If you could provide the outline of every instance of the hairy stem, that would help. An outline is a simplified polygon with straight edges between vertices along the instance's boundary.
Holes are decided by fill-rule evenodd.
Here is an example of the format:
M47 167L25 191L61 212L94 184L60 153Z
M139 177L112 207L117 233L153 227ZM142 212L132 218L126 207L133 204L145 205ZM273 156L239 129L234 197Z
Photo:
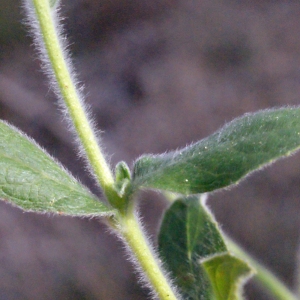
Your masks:
M229 250L230 250L242 259L248 261L250 265L255 268L257 273L254 279L268 290L270 294L271 294L279 300L297 300L296 295L291 292L285 285L284 283L279 280L276 276L269 271L269 270L259 263L246 252L232 240L226 235L226 240Z
M126 241L134 255L137 259L140 265L141 270L144 275L146 275L146 282L150 282L153 289L157 295L161 300L175 300L179 299L176 295L170 283L167 278L163 272L159 261L155 254L152 250L141 228L141 226L134 212L133 203L132 203L128 210L126 214L121 216L120 227L119 231Z
M80 100L79 93L76 89L76 85L71 76L66 61L61 45L57 31L52 18L52 12L49 0L32 0L44 45L48 56L61 94L70 115L76 131L86 154L88 160L106 196L111 204L118 204L118 201L125 201L119 197L114 189L114 180L113 175L99 147L91 126L83 106ZM163 273L159 262L152 251L142 231L134 213L134 204L131 204L126 211L118 214L117 224L115 229L120 232L139 264L138 268L140 268L147 278L154 290L161 300L178 300L171 286Z
M44 45L52 67L60 92L65 103L75 128L88 160L98 180L106 195L113 194L113 187L114 181L112 173L99 146L91 125L88 119L74 82L70 74L64 53L63 53L57 30L52 17L52 12L49 0L32 0L34 5L35 10Z

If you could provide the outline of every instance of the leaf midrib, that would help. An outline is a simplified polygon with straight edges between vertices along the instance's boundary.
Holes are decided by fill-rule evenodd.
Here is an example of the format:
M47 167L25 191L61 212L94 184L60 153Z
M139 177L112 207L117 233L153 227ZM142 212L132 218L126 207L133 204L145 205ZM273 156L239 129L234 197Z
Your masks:
M7 159L12 161L16 164L20 165L21 167L25 167L37 176L39 175L43 177L45 179L43 180L48 180L53 182L56 184L72 191L75 191L84 196L89 196L96 201L97 201L97 197L93 195L90 191L83 186L70 174L62 169L57 166L59 165L54 164L55 168L64 175L65 175L65 181L67 177L68 183L64 181L63 183L59 181L54 179L54 177L48 175L49 173L44 172L41 168L38 173L34 168L30 167L30 165L26 164L19 159L15 157L11 157L6 154L1 153L1 156L6 158ZM50 162L53 166L53 162L51 157L46 157ZM44 151L42 153L45 155ZM80 190L77 188L80 187ZM30 183L27 184L30 185ZM70 178L71 180L68 179ZM8 184L10 183L5 183Z

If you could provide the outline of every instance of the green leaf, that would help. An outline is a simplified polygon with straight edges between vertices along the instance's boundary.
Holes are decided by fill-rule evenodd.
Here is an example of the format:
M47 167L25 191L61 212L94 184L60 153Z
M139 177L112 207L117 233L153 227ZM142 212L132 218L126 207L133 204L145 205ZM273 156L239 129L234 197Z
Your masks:
M123 181L125 179L131 180L131 176L129 168L125 161L121 161L116 165L115 172L116 181L117 183Z
M234 120L209 137L181 150L161 155L146 155L139 158L135 164L133 175L133 190L141 187L166 190L183 194L194 194L212 191L236 183L248 173L260 168L283 156L287 156L300 148L300 108L281 108L283 109L261 111L254 114L247 114L240 118Z
M229 253L225 253L210 258L203 261L202 264L208 275L210 279L212 285L216 300L238 300L242 299L242 287L246 282L254 273L254 271L248 264Z
M225 244L220 233L217 225L210 213L200 203L198 197L190 196L175 201L165 214L161 227L159 235L159 252L166 268L170 273L172 278L182 294L184 299L203 300L212 299L212 288L209 279L199 261L204 258L218 253L227 251Z
M116 165L115 172L115 185L114 187L120 197L122 198L130 187L131 180L131 176L129 168L127 164L123 161L121 161Z
M0 198L13 204L27 211L31 211L49 213L56 213L77 216L96 216L112 214L113 210L109 209L76 180L53 159L34 143L34 142L14 128L4 122L0 121Z

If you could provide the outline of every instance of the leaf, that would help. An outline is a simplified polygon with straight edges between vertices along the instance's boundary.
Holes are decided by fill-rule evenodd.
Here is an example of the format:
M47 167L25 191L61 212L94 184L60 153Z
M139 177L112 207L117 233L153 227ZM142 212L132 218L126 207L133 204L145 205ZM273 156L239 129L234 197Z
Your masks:
M118 194L120 198L123 198L127 191L130 187L131 180L131 176L129 168L127 164L123 161L121 161L116 165L115 172L115 183L114 188L115 190Z
M199 261L201 259L218 253L227 251L226 247L217 225L213 218L204 208L200 203L198 197L194 196L189 196L175 201L165 214L160 230L158 243L160 256L164 262L166 269L170 272L172 277L182 293L184 299L203 300L212 299L212 288L209 279Z
M128 166L125 161L120 161L116 166L115 171L116 183L121 182L125 179L131 180L131 176L130 171Z
M209 137L181 150L161 155L144 155L136 161L133 174L133 191L141 187L166 190L183 194L194 194L212 191L236 183L249 173L283 156L287 156L300 148L300 108L284 108L275 110L265 110L252 114L247 114L240 118L234 120Z
M27 211L31 211L47 213L56 213L77 216L97 216L111 214L114 212L102 203L84 187L79 183L61 166L30 139L11 126L0 120L0 198L13 204Z
M203 261L202 264L206 271L209 277L212 284L214 293L217 300L237 300L242 299L242 287L250 277L254 274L254 270L247 264L243 261L228 253L224 253L210 258Z

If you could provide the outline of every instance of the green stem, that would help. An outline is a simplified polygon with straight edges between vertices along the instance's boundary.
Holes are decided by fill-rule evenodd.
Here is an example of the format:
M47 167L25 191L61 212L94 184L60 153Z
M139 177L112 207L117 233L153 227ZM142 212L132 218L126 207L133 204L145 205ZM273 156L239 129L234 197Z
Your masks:
M34 5L36 14L44 44L60 90L60 92L66 105L81 143L91 166L96 175L97 178L106 195L106 196L115 194L113 189L114 179L111 171L99 146L91 125L88 119L77 90L69 71L66 61L52 17L52 14L49 0L32 0Z
M139 262L142 270L156 293L161 300L177 300L175 293L162 270L159 262L152 250L145 236L142 231L138 220L134 213L133 203L131 203L131 207L128 208L127 214L120 217L120 224L119 231L124 238L127 242L133 253Z
M68 110L81 143L85 151L88 160L91 166L94 171L101 186L110 203L115 205L119 201L125 200L119 197L114 189L114 180L113 175L99 147L91 126L81 102L80 98L67 66L65 57L62 50L57 32L52 19L52 14L49 0L32 0L34 5L44 44L60 91ZM161 268L144 235L135 216L133 203L123 215L121 212L116 216L118 223L115 229L121 233L139 263L141 268L147 277L153 288L161 300L177 300L177 299Z
M281 300L297 300L296 295L291 292L286 286L286 285L279 280L276 276L269 271L269 270L259 263L246 252L232 240L227 236L225 238L228 248L234 253L241 258L249 262L250 265L255 268L257 273L254 279L256 280L268 290L276 299Z

